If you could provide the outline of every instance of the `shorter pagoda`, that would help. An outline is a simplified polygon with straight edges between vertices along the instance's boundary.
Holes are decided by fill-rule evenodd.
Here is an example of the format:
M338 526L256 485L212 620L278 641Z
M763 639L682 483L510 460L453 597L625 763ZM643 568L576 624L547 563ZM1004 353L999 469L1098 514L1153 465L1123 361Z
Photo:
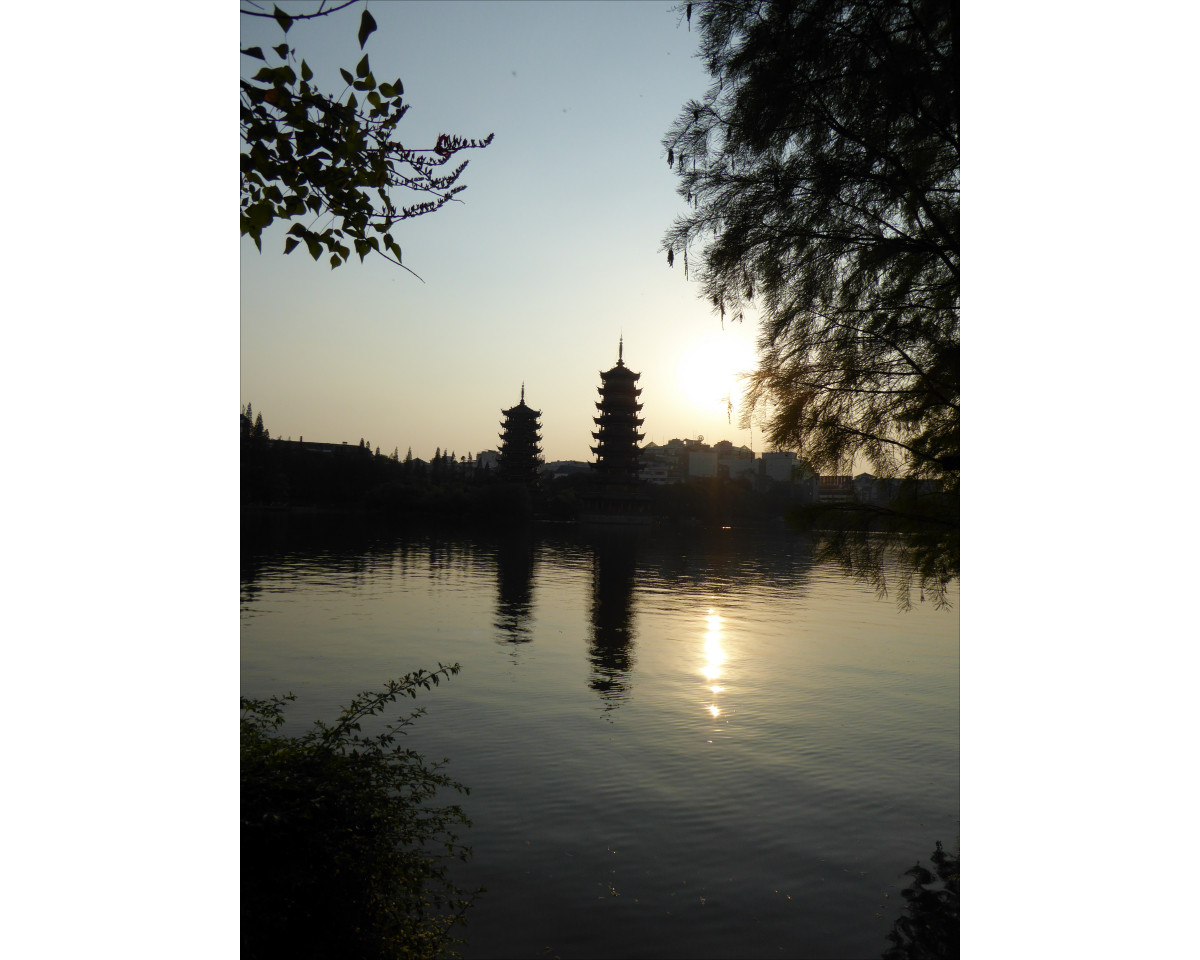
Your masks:
M512 408L502 411L503 417L498 467L499 476L503 481L534 485L538 479L538 469L542 461L540 446L540 421L541 411L535 410L526 405L524 387L522 383L520 403Z

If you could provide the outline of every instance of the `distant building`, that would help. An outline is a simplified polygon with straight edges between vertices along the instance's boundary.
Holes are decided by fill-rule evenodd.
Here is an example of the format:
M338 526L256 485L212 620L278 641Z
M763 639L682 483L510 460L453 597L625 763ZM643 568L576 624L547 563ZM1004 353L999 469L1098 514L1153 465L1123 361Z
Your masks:
M501 444L498 460L498 472L501 479L513 483L536 484L538 477L538 468L541 462L540 441L540 413L525 404L524 384L522 384L520 401L518 405L503 411L502 431L500 436Z
M796 454L790 451L780 451L762 453L763 474L767 479L779 482L788 483L792 482L794 469L797 465Z
M707 478L715 478L717 474L717 468L718 458L715 450L693 450L687 454L688 472L688 477Z
M541 474L545 479L555 479L582 474L591 474L591 464L581 461L555 461L542 465Z
M831 476L820 476L818 486L818 502L830 502L849 501L855 499L854 478L850 476L833 475Z

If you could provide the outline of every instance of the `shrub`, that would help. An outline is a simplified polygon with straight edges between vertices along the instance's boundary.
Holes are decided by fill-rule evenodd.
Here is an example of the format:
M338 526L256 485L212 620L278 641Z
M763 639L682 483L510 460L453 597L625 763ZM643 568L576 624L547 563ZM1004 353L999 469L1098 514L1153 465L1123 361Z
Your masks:
M436 671L418 671L388 682L381 692L364 692L350 702L331 726L319 721L302 736L281 735L285 706L295 695L241 701L241 943L243 960L265 956L384 958L429 958L444 955L458 942L453 936L475 894L457 888L447 876L451 859L469 857L454 830L471 825L461 807L436 805L438 791L470 792L440 771L445 761L434 763L395 742L424 710L418 709L374 735L363 735L360 722L460 671L459 665L439 666Z

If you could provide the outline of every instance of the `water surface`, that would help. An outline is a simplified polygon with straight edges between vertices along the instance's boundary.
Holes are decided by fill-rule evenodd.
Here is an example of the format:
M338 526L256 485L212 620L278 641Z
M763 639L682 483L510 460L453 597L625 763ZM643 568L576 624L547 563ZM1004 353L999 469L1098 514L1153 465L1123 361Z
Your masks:
M463 673L416 701L428 711L411 732L408 744L434 758L450 757L448 773L467 785L473 859L459 871L459 882L488 889L470 915L465 957L878 957L900 908L905 869L932 852L935 839L958 848L958 597L949 613L918 602L907 614L826 564L815 563L807 543L782 532L592 532L569 527L507 537L446 532L389 532L353 521L279 519L245 528L242 591L242 683L245 696L298 693L290 713L296 726L332 716L353 694L420 667L460 661Z

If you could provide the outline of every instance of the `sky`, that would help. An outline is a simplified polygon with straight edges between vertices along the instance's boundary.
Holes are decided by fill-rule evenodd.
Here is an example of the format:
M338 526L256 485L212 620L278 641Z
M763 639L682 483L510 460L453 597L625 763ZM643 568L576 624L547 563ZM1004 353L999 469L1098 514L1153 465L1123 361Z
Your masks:
M698 39L669 2L415 2L371 3L378 27L365 46L377 80L401 78L410 108L396 132L404 143L432 146L440 132L496 140L485 150L468 152L462 201L401 225L395 236L415 277L378 257L333 269L299 250L282 255L284 225L264 235L262 253L243 237L240 261L240 393L275 436L330 442L366 440L385 451L429 459L438 447L461 456L497 447L503 410L518 402L523 383L527 403L540 411L545 460L590 460L599 372L613 366L623 336L625 364L641 374L645 443L700 437L764 449L760 431L739 428L740 388L736 375L754 366L754 322L722 324L678 263L669 268L659 243L674 217L685 210L660 142L687 100L702 97L710 78L696 55ZM359 7L325 19L295 23L287 38L314 71L322 90L342 91L336 68L357 64ZM275 21L242 17L242 45L277 45L283 37Z

